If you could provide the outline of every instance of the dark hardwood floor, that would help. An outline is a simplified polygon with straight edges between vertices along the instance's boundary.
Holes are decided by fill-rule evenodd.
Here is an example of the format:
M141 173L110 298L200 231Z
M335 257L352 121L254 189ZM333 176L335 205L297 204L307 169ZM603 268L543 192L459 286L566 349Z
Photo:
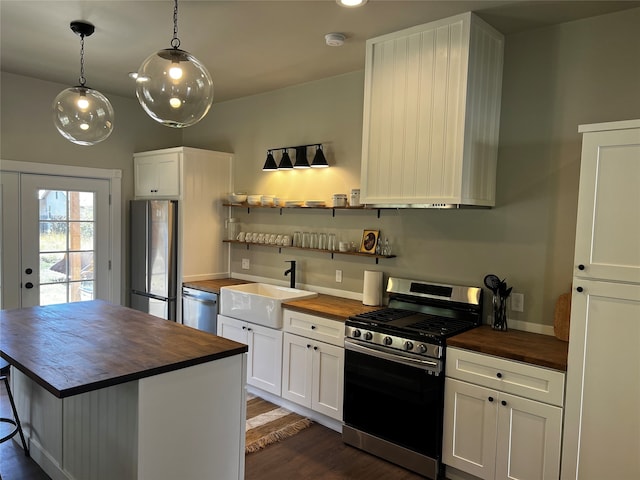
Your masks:
M340 434L318 424L314 424L293 437L272 445L262 450L246 456L245 480L280 480L284 479L309 480L313 479L332 480L417 480L423 477L344 444Z
M260 451L246 456L246 480L275 480L290 479L303 480L307 479L322 480L416 480L424 478L413 473L346 445L342 442L341 435L316 423L293 437L272 445ZM12 440L0 444L0 480L51 480L34 461L24 455L23 450ZM0 416L11 417L10 405L4 387L0 385ZM2 424L0 433L4 432L5 424Z

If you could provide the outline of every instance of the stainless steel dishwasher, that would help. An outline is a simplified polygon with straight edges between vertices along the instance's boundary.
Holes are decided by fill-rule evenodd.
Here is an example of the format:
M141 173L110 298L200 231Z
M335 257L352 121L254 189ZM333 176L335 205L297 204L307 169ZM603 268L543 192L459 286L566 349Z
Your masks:
M216 326L218 310L218 295L214 293L204 291L191 288L183 287L182 294L182 314L183 324L195 328L211 333L216 334Z

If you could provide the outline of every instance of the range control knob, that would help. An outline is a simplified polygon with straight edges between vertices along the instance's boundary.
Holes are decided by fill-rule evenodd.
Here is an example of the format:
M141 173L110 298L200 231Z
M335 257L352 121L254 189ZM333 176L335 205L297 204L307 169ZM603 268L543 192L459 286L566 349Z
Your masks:
M404 348L409 351L413 349L414 346L412 342L410 341L406 341L404 344Z
M422 354L426 353L427 352L427 348L425 344L420 344L418 347L418 351Z
M364 335L365 340L371 340L373 336L374 335L370 332L366 332Z
M391 337L388 336L384 338L384 344L388 346L389 345L391 345L393 341Z
M355 338L357 338L361 336L361 331L359 329L355 329L354 331L353 329L352 336Z

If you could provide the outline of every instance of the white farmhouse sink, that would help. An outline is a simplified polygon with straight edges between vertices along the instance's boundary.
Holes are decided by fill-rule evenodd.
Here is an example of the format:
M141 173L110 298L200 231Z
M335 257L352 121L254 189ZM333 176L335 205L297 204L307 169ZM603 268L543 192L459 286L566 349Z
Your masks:
M283 320L281 304L285 301L316 297L317 293L309 291L273 285L260 283L245 284L221 287L220 292L220 314L234 318L273 328L282 328Z

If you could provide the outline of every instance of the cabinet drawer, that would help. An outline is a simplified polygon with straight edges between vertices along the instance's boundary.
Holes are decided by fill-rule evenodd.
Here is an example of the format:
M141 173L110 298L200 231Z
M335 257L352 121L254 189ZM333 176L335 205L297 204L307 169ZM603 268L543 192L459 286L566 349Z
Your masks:
M325 342L338 346L344 346L344 323L326 318L285 309L283 311L283 330L289 332L309 338Z
M561 372L489 355L481 354L457 348L447 348L446 369L446 376L531 399L559 406L563 406L565 374Z

